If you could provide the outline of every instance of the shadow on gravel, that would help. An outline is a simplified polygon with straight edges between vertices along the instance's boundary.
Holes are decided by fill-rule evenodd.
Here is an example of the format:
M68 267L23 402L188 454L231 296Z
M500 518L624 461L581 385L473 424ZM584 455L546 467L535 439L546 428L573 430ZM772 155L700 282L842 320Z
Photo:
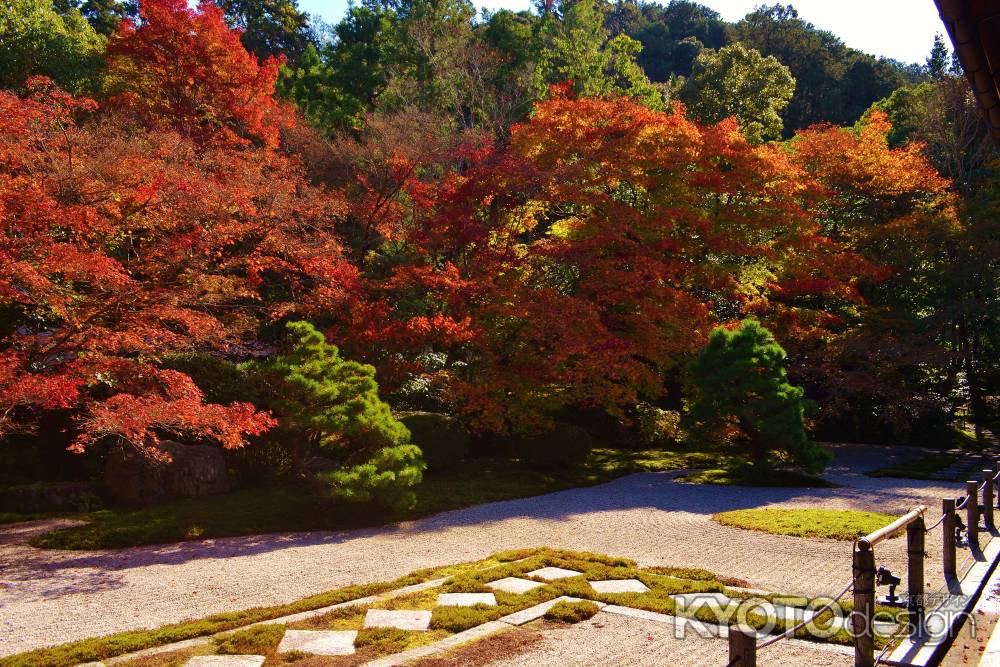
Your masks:
M944 495L955 484L888 478L868 478L863 472L924 454L920 449L860 445L832 445L836 456L825 476L842 487L830 489L739 487L685 484L673 481L680 472L644 473L624 477L602 485L455 510L410 522L350 531L273 534L225 538L98 552L56 552L17 547L15 558L0 554L0 568L8 588L18 585L19 574L49 580L52 585L32 593L48 599L123 586L116 572L153 565L177 565L194 560L242 557L288 549L346 543L374 536L407 537L473 525L487 526L507 520L529 518L545 522L559 522L590 515L640 509L656 512L708 515L726 511L786 502L811 507L832 499L892 513L902 513L926 497ZM76 572L61 586L59 571L94 569L93 573Z

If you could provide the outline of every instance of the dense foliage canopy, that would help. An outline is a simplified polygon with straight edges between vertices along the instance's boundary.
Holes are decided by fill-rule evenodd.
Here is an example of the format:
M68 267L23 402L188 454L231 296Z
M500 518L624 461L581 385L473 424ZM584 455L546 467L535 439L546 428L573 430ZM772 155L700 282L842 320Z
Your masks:
M817 461L801 425L798 388L816 403L816 432L879 440L933 437L950 418L970 412L981 428L1000 413L1000 307L995 156L964 83L944 68L938 46L926 66L909 68L858 53L779 6L759 8L735 26L688 0L661 5L574 0L542 4L534 11L477 14L466 0L372 0L352 7L327 40L291 0L212 2L145 0L137 8L110 0L67 3L17 0L15 20L0 20L0 226L0 438L29 431L55 413L64 418L75 452L121 443L149 451L166 435L235 448L299 435L321 454L352 442L327 480L339 495L406 505L423 463L391 409L445 413L477 434L504 433L531 441L569 415L598 412L631 426L639 405L678 409L698 385L698 424L737 400L709 382L712 351L765 357L772 402L746 417L745 436L755 443L778 427L789 439L780 448L805 467ZM258 365L288 392L220 392L176 360L183 353ZM760 323L710 333L748 317Z

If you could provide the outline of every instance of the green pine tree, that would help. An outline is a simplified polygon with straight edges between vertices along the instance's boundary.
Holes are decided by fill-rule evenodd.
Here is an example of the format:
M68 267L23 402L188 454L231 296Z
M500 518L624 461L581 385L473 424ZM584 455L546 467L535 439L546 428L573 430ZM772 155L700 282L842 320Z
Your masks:
M745 320L735 331L720 327L712 332L708 343L690 367L690 383L685 426L696 439L715 442L726 441L742 456L746 456L755 467L777 464L792 464L817 473L830 458L829 453L810 440L805 432L803 390L789 383L784 365L787 354L767 330L756 320Z
M279 421L279 427L294 444L290 449L300 471L302 457L309 452L319 452L342 462L342 468L318 475L333 497L353 501L381 500L395 509L405 509L412 506L415 500L412 488L421 482L424 465L420 448L410 443L410 432L392 414L389 406L379 398L373 366L342 359L337 347L326 342L325 337L308 322L292 322L287 325L294 342L291 352L271 360L265 367L266 374L275 380L276 386L270 406Z
M940 33L936 33L934 39L932 49L926 61L925 68L927 73L930 78L935 80L943 78L948 72L951 58L948 48L943 37Z

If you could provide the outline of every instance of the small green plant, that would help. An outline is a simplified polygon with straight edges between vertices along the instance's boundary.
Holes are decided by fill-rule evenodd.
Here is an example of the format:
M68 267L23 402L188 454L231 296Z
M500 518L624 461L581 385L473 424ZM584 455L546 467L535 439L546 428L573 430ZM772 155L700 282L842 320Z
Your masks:
M285 633L285 626L278 624L267 624L250 627L246 629L216 637L215 642L218 653L237 655L241 654L258 655L267 655L276 649Z
M281 654L280 658L283 662L290 663L296 662L305 659L310 655L301 651L296 650L292 650Z
M561 601L551 607L545 614L546 619L573 624L586 620L592 617L599 611L599 607L593 602L589 601L579 601L575 602Z

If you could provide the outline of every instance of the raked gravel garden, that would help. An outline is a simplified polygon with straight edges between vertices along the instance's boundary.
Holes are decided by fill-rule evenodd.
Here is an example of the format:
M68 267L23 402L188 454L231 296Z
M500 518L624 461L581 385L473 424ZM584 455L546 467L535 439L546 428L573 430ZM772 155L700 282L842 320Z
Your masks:
M939 499L956 493L955 483L867 477L863 472L921 455L917 450L840 445L825 477L837 486L817 489L725 487L680 483L675 472L631 475L603 485L458 510L407 523L355 531L270 535L197 541L114 551L68 552L28 547L28 537L53 528L53 521L4 526L0 554L4 664L45 664L17 654L55 644L273 605L280 605L351 585L390 581L418 568L431 568L413 580L366 595L363 585L323 613L296 606L248 621L272 621L251 631L234 629L241 623L213 627L195 647L143 660L134 664L180 664L227 650L272 661L284 656L315 655L316 646L340 647L321 664L359 664L447 640L451 636L535 608L530 626L507 623L538 651L569 651L539 605L566 598L666 614L674 613L674 595L709 591L737 598L762 592L811 596L833 595L850 577L850 541L771 534L720 525L711 516L729 510L762 507L845 509L898 513L921 501L939 507ZM899 569L904 545L895 540L879 552L880 563ZM928 573L937 572L938 546L930 536ZM595 620L575 619L594 627L594 645L601 645L604 625ZM627 626L655 622L622 616L609 623ZM295 612L307 614L282 624L272 620ZM661 629L649 628L652 645ZM573 549L576 554L533 548ZM423 583L419 590L398 590Z

